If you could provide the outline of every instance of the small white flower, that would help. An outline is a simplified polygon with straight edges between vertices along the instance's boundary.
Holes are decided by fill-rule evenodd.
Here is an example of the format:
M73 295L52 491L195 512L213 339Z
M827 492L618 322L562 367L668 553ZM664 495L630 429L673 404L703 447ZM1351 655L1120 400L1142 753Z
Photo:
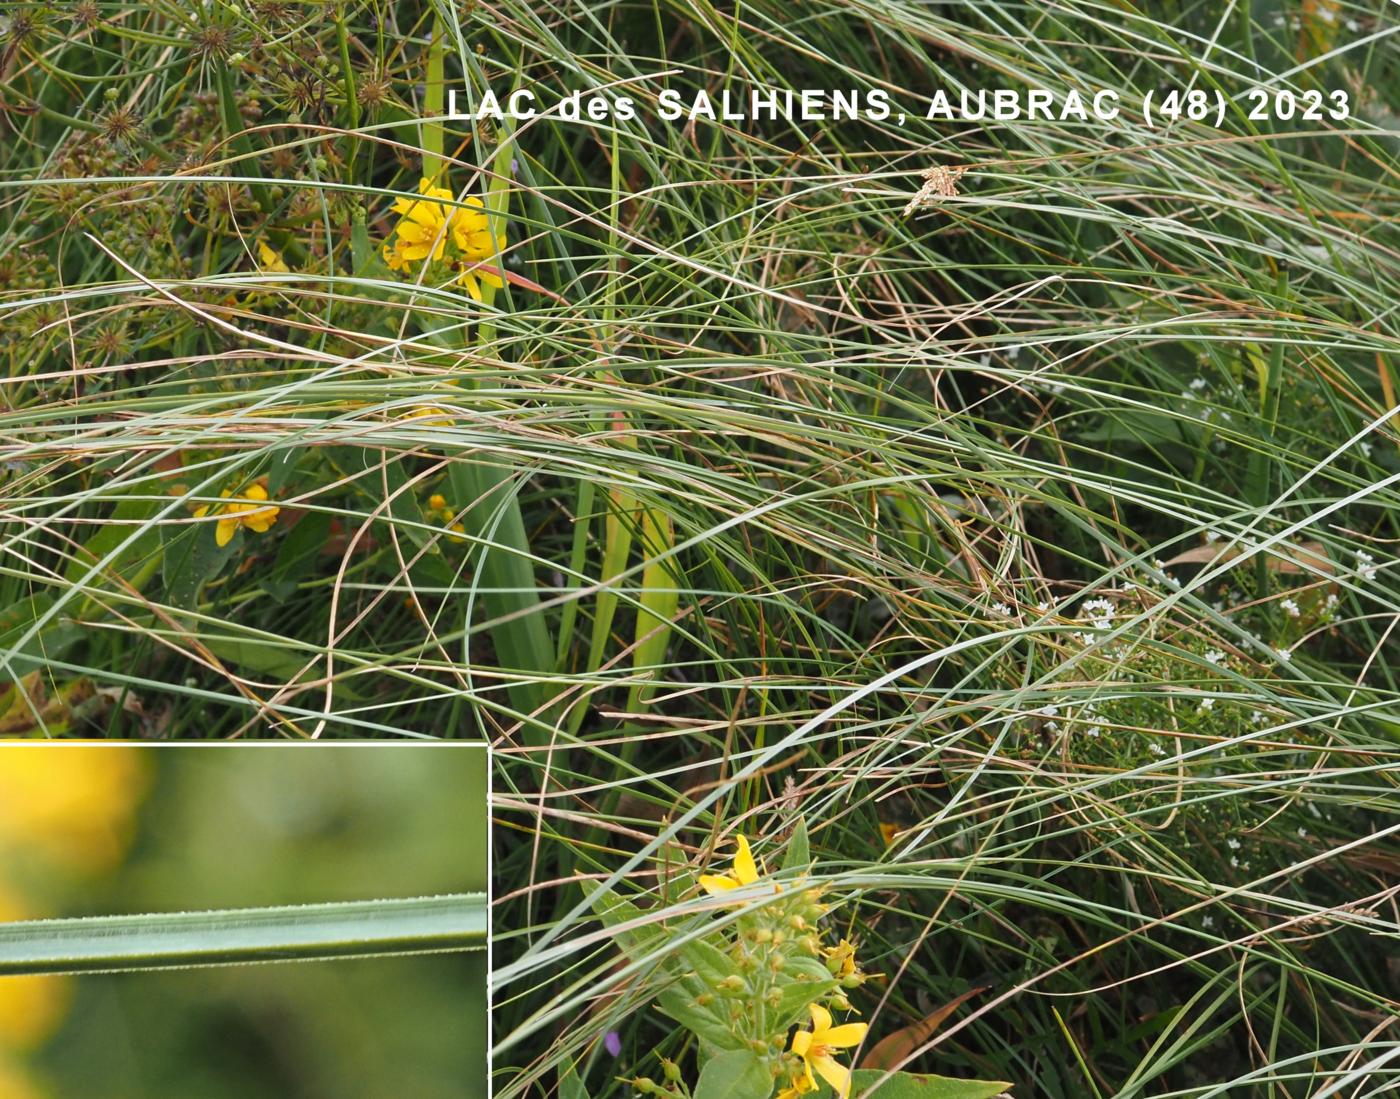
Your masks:
M1232 850L1239 850L1242 846L1240 841L1234 837L1229 837L1226 841L1227 847Z
M1214 918L1207 913L1201 920L1201 925L1203 929L1209 929L1214 927Z
M1208 384L1204 378L1200 377L1195 377L1190 384L1190 390L1199 391L1205 389Z
M1339 596L1335 593L1330 593L1327 597L1325 603L1326 609L1330 611L1336 607L1339 601Z
M1115 612L1114 606L1108 599L1097 598L1086 601L1082 606L1080 612L1080 619L1090 621L1093 626L1099 629L1107 629L1111 628Z
M1297 830L1297 834L1300 839L1304 839L1308 838L1309 834L1308 830L1304 826L1299 826Z
M1230 864L1232 868L1238 869L1240 864L1238 859L1235 855L1230 858Z
M1278 662L1286 662L1290 660L1292 655L1291 649L1287 648L1276 649L1274 654Z
M1355 554L1357 561L1357 572L1364 579L1373 579L1376 574L1376 569L1373 556L1362 550L1356 550Z
M1214 666L1218 666L1227 660L1225 653L1217 649L1212 649L1207 651L1204 658L1207 662Z
M1047 705L1038 711L1040 714L1046 717L1054 717L1058 715L1059 711L1058 706L1052 705Z
M1012 610L1006 603L997 602L991 606L992 612L1007 617L1012 616Z
M1037 603L1037 610L1041 612L1048 612L1050 608L1050 605L1048 601L1042 600Z
M1280 607L1289 617L1296 618L1300 617L1301 611L1298 604L1292 598L1285 598L1280 602Z
M1358 446L1364 456L1370 459L1372 452L1372 444L1363 440L1358 443Z
M1322 819L1322 815L1315 803L1309 802L1307 806L1311 814L1317 819Z
M1213 709L1215 702L1214 698L1204 698L1199 701L1198 710L1203 712Z
M1149 749L1154 756L1161 757L1165 757L1167 753L1165 749L1155 742L1149 743Z
M1220 532L1213 529L1205 531L1205 539L1207 543L1216 543L1222 536Z

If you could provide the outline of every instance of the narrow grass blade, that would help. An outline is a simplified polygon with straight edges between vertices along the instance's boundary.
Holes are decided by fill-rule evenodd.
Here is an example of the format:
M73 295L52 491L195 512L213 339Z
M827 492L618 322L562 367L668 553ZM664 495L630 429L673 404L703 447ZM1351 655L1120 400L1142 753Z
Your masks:
M24 921L0 925L0 975L132 971L269 962L464 951L486 948L489 923L486 897L480 893L419 898L211 911Z

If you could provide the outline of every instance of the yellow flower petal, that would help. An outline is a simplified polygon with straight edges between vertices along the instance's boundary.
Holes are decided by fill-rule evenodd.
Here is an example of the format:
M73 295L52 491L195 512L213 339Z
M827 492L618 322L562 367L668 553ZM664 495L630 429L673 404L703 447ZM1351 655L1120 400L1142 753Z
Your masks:
M848 1048L857 1046L864 1040L869 1024L861 1023L850 1023L827 1029L823 1036L823 1044L831 1048Z
M239 527L239 521L235 518L222 518L217 522L215 535L216 545L221 548L226 546L233 538Z
M835 1091L837 1095L843 1099L848 1094L851 1082L849 1069L837 1063L832 1057L823 1055L812 1058L810 1062L811 1066Z
M726 876L710 875L702 875L698 878L700 886L712 895L720 895L740 887L738 882Z
M739 884L746 886L755 883L758 879L758 871L746 838L741 834L737 836L738 851L735 857L733 873Z
M823 1040L822 1034L832 1026L833 1018L829 1011L822 1004L812 1003L809 1008L812 1021L814 1034L819 1042Z
M272 248L261 239L255 241L259 257L259 265L264 271L285 273L289 270L281 254Z

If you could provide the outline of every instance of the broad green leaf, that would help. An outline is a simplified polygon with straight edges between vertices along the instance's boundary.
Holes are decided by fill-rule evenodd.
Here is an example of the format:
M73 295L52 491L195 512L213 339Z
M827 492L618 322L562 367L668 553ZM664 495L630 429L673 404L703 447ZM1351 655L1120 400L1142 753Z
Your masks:
M64 579L71 585L79 583L92 567L115 551L116 555L103 567L102 572L114 586L120 577L121 586L141 590L161 566L162 528L150 522L163 505L159 500L121 499L116 504L108 521L102 525L88 528L91 532L65 567ZM100 612L100 603L85 597L74 617L85 618Z
M607 928L612 929L622 945L628 952L638 956L646 953L667 935L659 924L645 922L645 913L633 903L611 891L607 891L590 897L590 903L595 913ZM622 930L623 925L634 925Z
M0 925L0 975L55 973L93 973L351 957L451 952L486 948L489 926L487 899L482 893L433 897L217 911L23 921Z
M491 544L469 546L469 557L475 564L476 576L482 591L477 600L489 620L504 619L489 632L501 668L546 676L554 671L554 647L544 618L518 497L513 493L514 472L495 464L472 461L453 462L449 477L454 499L471 506L461 520L466 532ZM542 699L540 686L530 683L513 686L509 693L514 705L523 712L533 711Z
M739 1040L731 1032L730 1028L709 1006L701 1007L695 999L699 991L698 982L681 981L659 993L656 1002L661 1011L677 1022L689 1029L705 1042L718 1049L731 1050L738 1046Z
M874 1089L873 1094L876 1099L991 1099L1007 1091L1012 1085L1006 1082L957 1079L935 1075L898 1072L888 1074L879 1070L855 1070L852 1074L851 1099L860 1099ZM831 1094L831 1089L822 1084L823 1097Z
M635 497L621 490L613 490L608 497L608 510L604 523L604 547L600 577L603 582L611 581L625 571L633 537L632 531L633 515L636 504ZM586 671L594 671L601 667L618 601L618 594L614 588L603 588L597 595Z
M784 971L790 982L784 985L778 1002L772 1010L779 1025L791 1025L808 1019L808 1005L826 997L837 989L839 983L818 959L798 957L789 959Z
M679 581L673 572L673 560L656 561L657 557L670 549L674 542L673 522L669 515L655 508L644 507L641 514L641 548L648 561L644 564L634 638L633 669L650 679L658 675L656 669L664 665L679 599ZM640 682L629 691L628 711L634 712L645 706L655 688Z
M52 662L62 660L68 651L82 639L82 629L66 616L51 619L42 630L21 647L16 644L29 630L37 619L50 610L54 601L50 595L43 593L18 601L0 612L0 685L12 683L43 668ZM0 703L0 713L6 708ZM12 690L9 697L14 698L15 694Z
M774 1079L766 1062L751 1050L735 1050L719 1053L703 1063L693 1095L694 1099L766 1099L773 1091Z
M704 940L693 940L682 945L680 952L682 957L695 973L702 983L712 988L728 977L737 973L737 967L731 959L715 946Z
M163 526L159 529L165 542L161 568L168 601L174 606L187 609L195 607L204 583L218 574L242 546L244 535L240 530L226 546L218 547L216 540L216 523L211 521L194 525Z
M782 867L783 871L802 872L809 869L811 862L809 839L804 816L799 816L788 844Z
M578 1074L576 1066L572 1061L565 1065L561 1065L558 1075L559 1079L558 1094L559 1099L592 1099Z

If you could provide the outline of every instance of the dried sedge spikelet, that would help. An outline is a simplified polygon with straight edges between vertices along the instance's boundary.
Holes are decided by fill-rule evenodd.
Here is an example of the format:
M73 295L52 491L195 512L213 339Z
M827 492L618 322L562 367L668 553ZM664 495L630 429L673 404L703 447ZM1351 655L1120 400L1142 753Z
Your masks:
M925 170L922 174L924 182L919 191L911 198L902 212L902 216L908 216L918 210L932 206L945 198L953 197L958 194L957 183L967 169L963 167L950 167L936 165Z
M78 28L86 30L94 27L101 22L101 12L96 0L80 0L71 8L70 19Z
M233 25L222 23L209 23L196 30L191 39L192 50L204 61L225 61L236 52L236 33Z
M45 29L44 13L39 9L32 7L20 7L12 12L7 18L0 18L0 40L7 48L6 53L16 50L30 41L41 37Z
M299 6L291 0L255 0L250 5L251 11L257 18L258 22L265 24L280 24L289 23L300 14Z
M372 75L364 77L356 86L356 98L361 107L372 111L390 100L392 92L392 86L382 73L377 72Z
M136 139L140 131L141 119L138 113L128 106L115 106L99 118L102 136L113 145L124 148L132 144Z

